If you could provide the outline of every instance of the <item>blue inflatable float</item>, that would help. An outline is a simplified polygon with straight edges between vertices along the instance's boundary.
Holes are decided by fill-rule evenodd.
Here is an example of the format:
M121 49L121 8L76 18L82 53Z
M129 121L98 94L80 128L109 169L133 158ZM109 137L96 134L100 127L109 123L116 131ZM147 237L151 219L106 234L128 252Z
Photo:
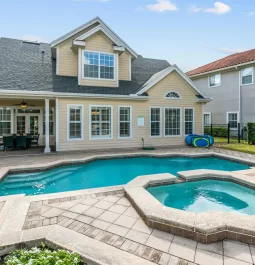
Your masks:
M212 136L208 135L201 135L191 134L186 137L186 143L191 146L198 147L209 147L213 145L214 143L214 138Z

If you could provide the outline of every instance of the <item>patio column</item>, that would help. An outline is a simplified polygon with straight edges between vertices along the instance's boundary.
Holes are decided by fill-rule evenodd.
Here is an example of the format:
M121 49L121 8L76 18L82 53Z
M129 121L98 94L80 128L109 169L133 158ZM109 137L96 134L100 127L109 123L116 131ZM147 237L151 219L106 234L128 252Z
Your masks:
M47 153L51 152L50 146L49 143L49 99L45 99L45 147L44 152Z

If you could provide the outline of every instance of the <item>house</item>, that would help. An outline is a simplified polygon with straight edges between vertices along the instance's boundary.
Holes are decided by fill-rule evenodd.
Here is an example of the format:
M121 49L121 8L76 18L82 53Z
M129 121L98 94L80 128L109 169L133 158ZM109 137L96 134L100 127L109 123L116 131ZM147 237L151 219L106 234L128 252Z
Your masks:
M203 133L203 105L211 100L175 65L171 65L166 61L145 58L139 55L98 17L71 31L57 39L50 44L42 43L34 43L20 40L5 38L0 39L0 136L13 133L22 134L41 134L40 144L45 146L45 152L51 152L50 145L56 145L56 151L141 147L143 138L147 146L155 146L179 145L184 143L185 135L193 133Z
M254 77L255 55L255 49L243 52L234 54L192 70L186 73L199 89L205 93L214 100L204 106L204 119L205 125L212 124L225 124L229 123L232 130L236 130L239 122L241 124L241 128L244 127L247 122L255 122L255 90Z

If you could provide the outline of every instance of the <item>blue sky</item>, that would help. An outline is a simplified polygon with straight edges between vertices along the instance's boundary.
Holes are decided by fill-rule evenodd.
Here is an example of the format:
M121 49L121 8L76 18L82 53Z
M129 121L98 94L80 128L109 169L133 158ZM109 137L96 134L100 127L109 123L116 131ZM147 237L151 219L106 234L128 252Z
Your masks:
M168 60L171 64L177 64L185 71L213 61L235 52L255 48L255 0L223 0L219 2L208 0L84 0L10 0L6 1L0 0L0 36L5 37L43 41L51 41L93 18L97 16L101 17L105 22L109 26L137 52L145 57L164 59Z

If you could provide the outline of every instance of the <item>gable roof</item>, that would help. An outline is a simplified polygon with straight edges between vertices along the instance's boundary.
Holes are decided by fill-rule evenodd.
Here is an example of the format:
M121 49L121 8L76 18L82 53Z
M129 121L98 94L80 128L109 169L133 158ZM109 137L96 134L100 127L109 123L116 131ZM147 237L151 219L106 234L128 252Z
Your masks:
M255 62L255 49L254 49L243 52L234 54L233 54L213 62L197 68L190 71L186 73L188 76L193 76L208 73L212 71L223 69L229 67L231 67L251 62Z
M124 47L135 57L137 57L137 53L126 43L113 31L98 17L97 17L78 27L64 35L55 40L51 42L51 47L55 47L62 42L76 34L85 29L93 25L94 24L99 23L100 26L103 31L109 36L120 44L118 45Z

